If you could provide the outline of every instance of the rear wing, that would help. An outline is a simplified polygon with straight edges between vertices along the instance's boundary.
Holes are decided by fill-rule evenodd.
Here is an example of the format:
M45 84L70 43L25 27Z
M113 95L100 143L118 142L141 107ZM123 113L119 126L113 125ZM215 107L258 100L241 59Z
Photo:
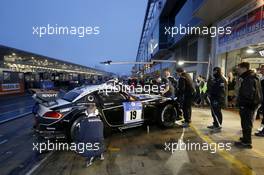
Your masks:
M40 90L42 91L35 92L33 96L32 97L35 101L39 103L44 105L45 106L49 106L58 104L56 100L58 97L58 92L54 91L46 91Z

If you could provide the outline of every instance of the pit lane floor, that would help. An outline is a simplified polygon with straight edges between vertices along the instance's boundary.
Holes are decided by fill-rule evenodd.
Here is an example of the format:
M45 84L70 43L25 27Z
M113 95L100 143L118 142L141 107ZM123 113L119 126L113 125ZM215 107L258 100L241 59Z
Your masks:
M23 117L31 113L32 109L33 106L35 102L34 101L30 94L24 94L22 95L14 95L6 97L7 96L1 97L0 98L0 124L3 123L13 120L18 118Z
M0 125L0 174L3 175L10 174L14 175L19 174L26 174L33 166L44 158L45 158L47 154L43 154L41 155L37 153L32 151L32 144L34 141L32 126L33 126L33 115L27 115L27 116L1 124Z
M113 175L126 174L163 175L190 174L194 175L211 174L218 175L255 174L259 175L264 174L264 146L263 148L264 138L253 137L254 150L241 150L232 146L231 151L218 151L214 154L209 151L187 150L180 150L176 151L172 154L169 150L165 150L165 143L178 143L180 138L186 143L213 143L218 142L228 143L237 140L240 134L240 122L239 117L235 112L224 111L224 124L222 133L212 133L205 127L211 123L210 111L207 109L193 109L193 119L192 128L184 129L176 127L171 129L163 130L155 126L150 126L148 134L146 126L127 130L122 133L116 132L106 140L106 146L105 161L96 160L92 166L88 168L84 168L84 158L70 151L64 151L52 152L52 154L38 154L32 151L33 133L31 129L32 125L32 115L22 118L0 125L1 140L7 139L8 141L0 144L0 170L1 174L24 174L28 172L30 174L78 174L91 174L100 175L109 174ZM259 122L255 122L255 126L259 127Z

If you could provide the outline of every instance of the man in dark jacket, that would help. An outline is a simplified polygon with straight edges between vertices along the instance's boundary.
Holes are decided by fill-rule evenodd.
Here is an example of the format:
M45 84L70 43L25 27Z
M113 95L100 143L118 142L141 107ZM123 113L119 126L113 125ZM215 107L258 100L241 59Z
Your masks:
M210 129L211 129L215 131L221 131L222 124L223 118L221 109L224 107L225 107L226 96L227 84L226 80L223 76L220 67L215 67L213 70L213 77L209 79L208 84L208 92L210 101L211 111L213 119L213 125L206 127Z
M260 137L264 137L264 102L262 99L262 105L261 103L262 109L262 116L263 116L260 128L259 128L257 133L255 133L255 135ZM262 65L261 68L260 73L261 71L262 76L260 80L261 82L262 93L263 92L264 92L264 65ZM264 98L264 93L261 94L263 95L263 100Z
M91 166L95 157L100 157L101 160L104 160L103 152L104 150L104 146L103 127L103 123L100 119L100 117L98 114L98 112L94 103L91 103L87 105L87 109L84 116L80 117L76 126L75 132L76 138L75 136L74 141L77 145L85 145L84 150L82 148L80 151L78 146L77 147L77 152L84 157L86 157L86 167L87 167Z
M192 104L194 97L195 93L195 89L193 83L193 81L188 73L186 73L182 68L178 68L177 67L176 72L179 77L178 82L177 96L182 107L183 112L184 122L183 127L189 127L189 123L191 123Z
M175 90L176 79L175 81L174 77L172 77L170 72L167 68L165 71L164 69L164 77L165 75L163 82L165 86L165 90L162 93L163 96L168 97L174 99L175 97L176 88Z
M259 79L256 74L251 70L249 69L250 65L248 62L243 62L238 65L238 73L240 77L239 82L240 80L240 86L238 94L237 103L238 103L242 129L243 137L240 138L240 141L236 142L235 141L235 146L239 147L240 148L247 148L251 149L252 147L252 141L251 136L253 124L253 119L256 109L260 104L262 101L262 92L260 83Z

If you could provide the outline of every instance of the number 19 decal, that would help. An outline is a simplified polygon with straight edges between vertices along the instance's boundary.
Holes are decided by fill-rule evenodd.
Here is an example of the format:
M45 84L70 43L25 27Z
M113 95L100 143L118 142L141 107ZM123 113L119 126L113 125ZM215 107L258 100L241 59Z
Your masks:
M124 109L124 123L129 123L138 122L143 120L142 117L142 103L140 102L125 102L123 103Z
M130 120L135 120L137 116L137 111L130 111Z

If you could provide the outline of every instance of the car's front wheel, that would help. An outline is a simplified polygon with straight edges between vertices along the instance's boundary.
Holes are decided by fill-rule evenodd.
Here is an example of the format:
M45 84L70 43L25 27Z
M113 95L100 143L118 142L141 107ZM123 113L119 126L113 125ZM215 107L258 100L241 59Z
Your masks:
M160 122L163 127L168 128L173 127L175 123L175 121L177 117L177 111L175 107L171 104L167 104L162 110L160 118Z

